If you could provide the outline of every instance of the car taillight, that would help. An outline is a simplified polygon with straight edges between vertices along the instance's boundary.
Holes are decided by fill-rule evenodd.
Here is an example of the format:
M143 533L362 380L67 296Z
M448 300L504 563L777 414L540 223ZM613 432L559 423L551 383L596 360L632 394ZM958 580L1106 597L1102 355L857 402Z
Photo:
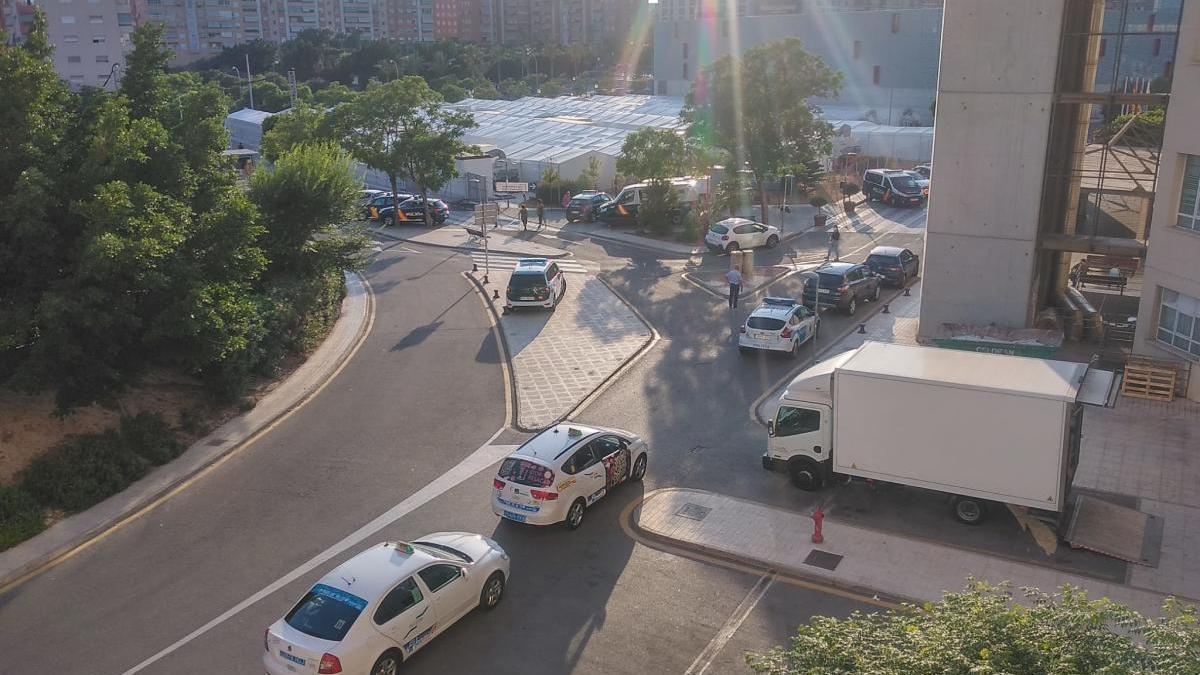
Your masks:
M497 478L493 478L493 484L494 488L498 490L502 490L505 486L505 482Z
M780 337L786 339L792 337L793 333L792 329L790 327L786 327L780 332Z
M729 238L729 236L727 235L723 235L721 238L722 241L727 241Z
M530 494L535 500L542 501L548 501L557 500L559 495L555 492L546 491L535 489L531 489Z
M319 675L330 675L342 672L342 668L339 660L336 656L326 653L322 655L318 671Z

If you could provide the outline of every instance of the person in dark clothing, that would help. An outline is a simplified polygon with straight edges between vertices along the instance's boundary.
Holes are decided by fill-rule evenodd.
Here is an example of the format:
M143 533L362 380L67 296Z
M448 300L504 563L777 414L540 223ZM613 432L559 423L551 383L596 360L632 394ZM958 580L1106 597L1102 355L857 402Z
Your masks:
M522 226L523 230L527 230L528 218L528 211L526 206L523 202L519 207L519 216Z
M545 224L545 211L544 204L540 199L538 202L537 209L538 225L540 230Z

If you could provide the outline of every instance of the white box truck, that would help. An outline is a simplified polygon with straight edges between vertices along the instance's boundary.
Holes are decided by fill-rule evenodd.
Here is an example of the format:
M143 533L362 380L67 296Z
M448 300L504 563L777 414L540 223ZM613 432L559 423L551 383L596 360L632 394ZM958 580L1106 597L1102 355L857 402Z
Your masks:
M1092 369L1086 364L928 347L869 342L856 349L821 361L799 374L786 388L775 416L768 424L769 444L762 461L765 468L788 472L795 486L811 491L842 478L857 477L929 489L952 495L954 517L968 524L983 522L991 502L1024 506L1054 515L1060 530L1079 455L1083 403L1108 404L1113 396L1114 373Z

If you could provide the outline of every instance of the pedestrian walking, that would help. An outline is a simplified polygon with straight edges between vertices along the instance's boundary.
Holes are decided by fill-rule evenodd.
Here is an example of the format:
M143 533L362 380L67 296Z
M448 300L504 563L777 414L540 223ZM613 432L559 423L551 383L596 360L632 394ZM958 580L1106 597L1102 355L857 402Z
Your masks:
M545 224L545 211L544 202L539 199L538 202L537 209L538 225L540 230Z
M840 231L836 223L835 224L830 234L829 239L826 261L832 260L837 261L840 259L839 253Z
M523 202L519 207L519 216L522 226L523 230L527 230L528 218L528 211L526 206Z
M728 304L730 308L737 308L738 300L743 279L741 272L736 268L731 268L725 276L729 284L729 289Z

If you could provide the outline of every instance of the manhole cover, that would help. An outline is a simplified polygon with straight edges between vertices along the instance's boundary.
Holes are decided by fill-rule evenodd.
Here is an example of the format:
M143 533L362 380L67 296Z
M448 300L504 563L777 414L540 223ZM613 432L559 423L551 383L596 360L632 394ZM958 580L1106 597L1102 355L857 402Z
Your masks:
M831 571L834 571L844 556L813 549L805 559L803 563Z
M702 506L692 503L686 503L677 513L677 515L699 521L704 519L710 512L711 508Z
M224 444L229 440L221 438L222 439L216 439L209 441L206 445L214 447L219 446Z

